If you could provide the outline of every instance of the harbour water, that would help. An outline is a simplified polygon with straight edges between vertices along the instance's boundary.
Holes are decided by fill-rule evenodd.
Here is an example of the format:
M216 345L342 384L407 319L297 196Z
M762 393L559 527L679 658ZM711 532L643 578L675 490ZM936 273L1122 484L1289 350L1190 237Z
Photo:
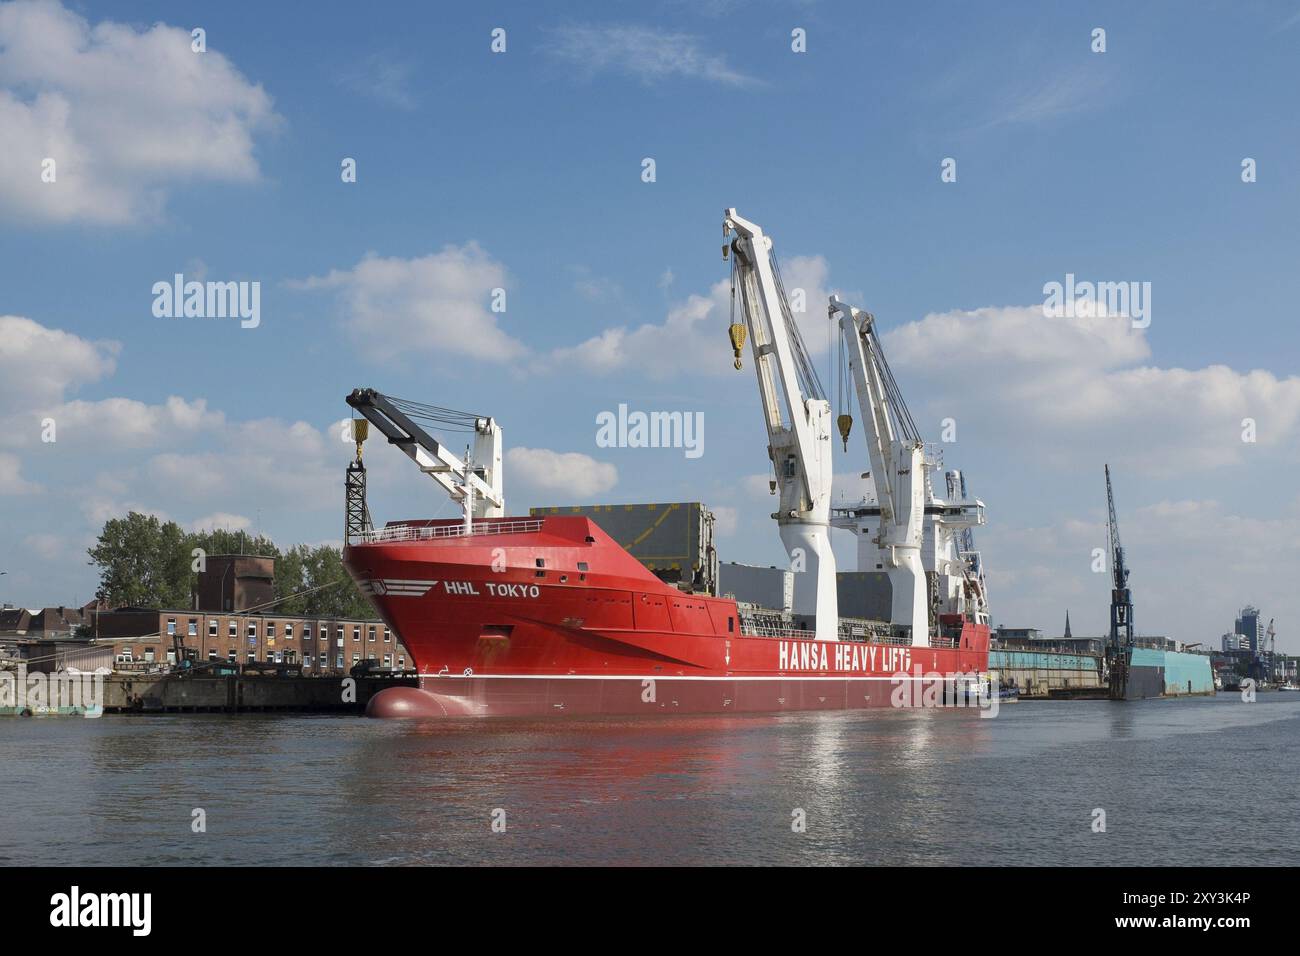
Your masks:
M0 727L0 865L303 864L976 864L1281 865L1300 859L1300 694L1261 694L1253 704L1227 692L1215 698L1134 702L1021 702L987 720L974 711L882 711L735 717L415 723L344 716L178 715L135 717L4 719ZM1094 832L1097 809L1105 812L1105 832ZM198 810L207 832L192 832Z

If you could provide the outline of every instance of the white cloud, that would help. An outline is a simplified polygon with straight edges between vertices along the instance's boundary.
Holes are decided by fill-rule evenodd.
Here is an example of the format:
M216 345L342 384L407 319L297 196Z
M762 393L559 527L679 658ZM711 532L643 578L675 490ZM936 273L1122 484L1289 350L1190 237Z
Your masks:
M589 78L599 72L612 71L636 78L649 85L671 79L699 79L735 88L748 88L761 85L760 81L731 67L723 54L706 52L696 36L633 25L571 25L550 30L547 52Z
M721 536L730 536L736 532L739 521L739 512L736 507L724 505L714 505L709 509L713 512L715 519L715 532Z
M505 456L505 472L508 484L513 485L517 482L532 490L565 494L573 498L578 498L608 491L616 485L618 478L617 468L611 464L599 462L585 454L573 452L558 452L546 449L517 446L509 449Z
M197 532L218 529L230 531L245 531L250 529L252 525L252 520L246 516L224 512L218 512L190 521L189 530Z
M90 341L73 334L43 326L25 317L6 315L0 317L0 365L5 370L0 376L0 408L33 408L62 400L68 391L113 373L120 344L109 341Z
M1219 636L1231 629L1234 610L1251 602L1282 622L1300 619L1300 600L1290 582L1291 570L1300 560L1300 500L1262 517L1250 517L1213 499L1162 500L1146 506L1125 509L1119 517L1136 605L1135 620L1140 634L1160 634L1186 642L1204 642L1217 648ZM1105 514L1100 506L1087 517L1067 516L1046 527L1006 527L995 524L978 531L978 542L990 569L990 598L999 624L1041 626L1049 633L1060 634L1068 607L1076 636L1102 635L1108 628L1109 574L1092 572L1092 548L1106 548ZM1279 649L1300 650L1292 633L1279 640Z
M553 350L543 365L563 371L575 366L601 376L634 370L658 381L676 376L723 375L734 372L731 352L725 333L730 307L730 280L719 280L706 296L696 294L672 306L661 324L647 323L635 328L611 327L577 345ZM802 291L805 309L795 318L809 353L819 355L827 351L829 321L826 314L828 266L821 256L793 256L781 266L787 294L794 298L796 289ZM748 365L750 351L746 348L745 359Z
M1296 444L1300 434L1300 377L1279 378L1266 371L1239 372L1220 364L1199 369L1163 368L1143 364L1152 354L1143 332L1121 317L1046 318L1039 305L977 309L933 315L885 333L885 349L908 396L915 414L922 407L958 421L958 437L971 426L1011 433L1019 447L1034 447L1035 457L1059 468L1077 464L1079 448L1091 448L1097 455L1123 457L1137 470L1160 476L1237 464ZM1242 421L1247 417L1256 420L1257 443L1242 442ZM954 360L972 374L953 375Z
M1105 102L1112 75L1109 71L1092 66L1088 66L1049 76L1035 88L1028 90L1018 89L999 105L991 125L1006 123L1021 123L1036 124L1098 106Z
M385 258L369 253L351 270L333 270L327 275L289 283L291 287L307 291L324 290L337 294L349 332L370 358L381 361L416 352L500 362L515 361L525 353L524 346L501 329L491 308L493 290L507 287L506 269L474 241L459 246L449 245L437 253L414 259Z
M144 448L171 444L200 431L217 429L224 423L224 417L221 413L208 411L205 399L190 401L170 395L162 405L151 405L131 399L116 397L95 401L74 401L40 410L38 414L52 418L56 426L57 441L62 444L77 443L85 450L101 452L106 441L123 448ZM35 435L35 428L29 429L30 437Z
M339 80L344 87L367 96L386 106L407 111L415 109L419 104L411 88L413 65L388 53L376 53L355 62L340 75Z
M40 486L34 483L26 481L21 475L21 461L17 456L9 454L0 454L0 495L23 495L30 494L40 491Z
M170 186L199 180L254 181L260 173L254 155L254 133L277 122L270 98L260 86L250 83L220 52L193 53L189 30L158 23L145 30L107 20L94 24L51 0L20 0L0 5L0 129L5 130L5 147L0 152L0 212L33 221L125 223L160 215ZM56 182L42 182L42 162L46 157L56 160Z
M65 546L64 539L57 535L49 533L37 533L26 536L23 540L24 547L45 560L52 561L61 555Z

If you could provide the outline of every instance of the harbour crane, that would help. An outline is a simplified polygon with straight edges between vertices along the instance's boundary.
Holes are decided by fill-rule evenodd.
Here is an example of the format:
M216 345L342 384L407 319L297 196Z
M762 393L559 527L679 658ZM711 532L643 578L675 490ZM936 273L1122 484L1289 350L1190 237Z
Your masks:
M1250 667L1251 675L1258 680L1271 682L1276 679L1276 652L1274 619L1270 619L1268 627L1264 634L1262 641L1257 642Z
M730 336L737 370L742 367L741 354L748 337L757 377L768 440L768 454L774 470L780 509L772 515L795 569L812 581L815 594L815 627L817 641L837 641L839 632L836 565L830 539L830 511L832 480L831 410L794 319L772 251L772 241L758 225L739 216L733 207L725 210L723 257L732 259ZM739 322L736 313L737 289L740 301Z
M1133 644L1133 607L1131 590L1128 585L1129 572L1120 538L1109 467L1106 463L1105 470L1108 510L1108 539L1112 576L1109 641L1107 654L1110 679L1110 694L1113 699L1124 699L1127 691L1128 662Z
M502 459L502 431L493 418L391 397L370 388L358 388L346 397L346 402L418 465L421 471L437 482L462 509L466 531L475 519L504 517L505 511ZM368 430L353 425L353 437L357 444L357 458L348 468L348 497L347 540L369 529L369 515L365 508L365 472L360 453ZM473 432L473 448L462 458L458 457L425 430L417 420L437 428Z

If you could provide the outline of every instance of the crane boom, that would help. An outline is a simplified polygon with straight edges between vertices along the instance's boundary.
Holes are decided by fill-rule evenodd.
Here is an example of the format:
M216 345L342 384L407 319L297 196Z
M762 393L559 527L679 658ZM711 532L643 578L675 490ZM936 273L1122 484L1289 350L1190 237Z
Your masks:
M421 470L444 488L452 499L461 505L467 518L495 518L504 516L501 430L493 418L428 406L393 398L368 388L358 388L346 397L347 403L372 423L390 442L398 447L419 466ZM472 430L474 435L473 452L464 459L457 457L413 420L415 416Z
M732 207L724 215L724 236L731 240L722 251L733 253L733 310L736 291L740 291L741 311L751 348L768 438L768 454L773 466L780 499L779 509L774 515L794 569L803 571L814 584L817 640L838 640L838 600L836 590L836 567L830 540L830 509L833 472L831 445L831 409L813 369L787 301L772 253L772 242L759 226L739 216ZM733 343L738 357L744 341L738 341L733 322Z
M830 296L829 313L832 319L839 315L839 325L862 416L880 513L878 534L870 540L860 536L859 567L869 566L862 556L867 544L874 545L892 588L891 624L906 629L914 646L929 646L929 620L926 578L921 556L926 490L924 444L886 362L874 326L874 316Z

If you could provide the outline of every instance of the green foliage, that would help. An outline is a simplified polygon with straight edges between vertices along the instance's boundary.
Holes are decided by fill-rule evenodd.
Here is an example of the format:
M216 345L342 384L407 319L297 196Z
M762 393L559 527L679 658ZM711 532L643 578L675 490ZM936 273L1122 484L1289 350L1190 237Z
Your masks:
M100 584L96 597L115 606L186 607L190 598L190 557L185 532L174 522L160 522L156 516L130 512L127 517L107 520L94 547L87 550L92 564L100 567Z
M96 597L112 607L128 605L163 608L190 608L192 587L198 582L193 551L200 548L205 555L248 554L276 557L275 594L279 603L265 611L307 616L375 618L375 611L354 585L342 561L341 549L323 545L312 547L301 543L282 552L269 538L216 529L188 534L173 522L160 522L156 517L132 512L125 518L108 519L94 547L87 549L91 564L99 568L100 582Z

